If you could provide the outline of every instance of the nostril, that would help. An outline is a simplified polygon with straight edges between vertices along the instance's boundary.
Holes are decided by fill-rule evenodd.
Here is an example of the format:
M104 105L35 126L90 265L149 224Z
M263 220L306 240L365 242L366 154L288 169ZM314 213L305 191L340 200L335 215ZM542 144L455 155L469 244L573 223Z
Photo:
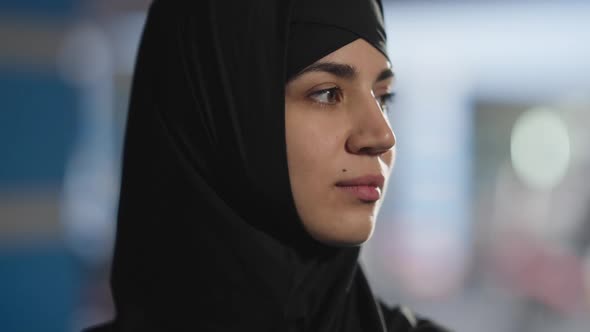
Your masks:
M380 147L364 147L360 149L359 150L358 154L373 155L379 155L384 153L390 150L390 148Z

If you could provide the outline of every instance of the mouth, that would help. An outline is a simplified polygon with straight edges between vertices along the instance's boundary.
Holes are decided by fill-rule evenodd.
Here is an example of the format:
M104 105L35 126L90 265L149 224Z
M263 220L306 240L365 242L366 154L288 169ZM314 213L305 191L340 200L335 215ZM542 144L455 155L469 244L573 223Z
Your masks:
M361 177L340 181L336 183L336 187L337 187L347 193L354 196L361 201L367 203L373 203L377 201L381 198L382 191L385 179L382 175L367 175Z

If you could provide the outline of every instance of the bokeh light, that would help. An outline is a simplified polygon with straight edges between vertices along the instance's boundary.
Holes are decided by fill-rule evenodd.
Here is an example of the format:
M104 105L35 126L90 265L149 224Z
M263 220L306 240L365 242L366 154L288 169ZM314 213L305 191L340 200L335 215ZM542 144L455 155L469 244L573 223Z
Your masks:
M567 126L556 111L546 108L535 108L526 111L515 123L511 136L511 144L510 148L512 164L519 177L526 183L532 187L541 190L549 190L558 185L567 172L570 161L570 140Z

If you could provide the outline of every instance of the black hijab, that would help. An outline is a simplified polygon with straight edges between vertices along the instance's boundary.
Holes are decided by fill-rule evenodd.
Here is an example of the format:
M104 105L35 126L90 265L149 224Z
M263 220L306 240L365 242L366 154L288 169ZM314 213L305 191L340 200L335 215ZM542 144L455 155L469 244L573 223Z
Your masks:
M193 0L157 0L150 7L137 58L126 130L115 252L111 280L116 316L112 322L95 329L111 331L386 331L385 321L394 321L407 331L409 324L394 313L384 318L357 263L359 247L335 248L316 243L305 231L294 206L287 166L284 119L284 83L304 67L358 38L364 38L385 54L385 36L380 2L375 0Z

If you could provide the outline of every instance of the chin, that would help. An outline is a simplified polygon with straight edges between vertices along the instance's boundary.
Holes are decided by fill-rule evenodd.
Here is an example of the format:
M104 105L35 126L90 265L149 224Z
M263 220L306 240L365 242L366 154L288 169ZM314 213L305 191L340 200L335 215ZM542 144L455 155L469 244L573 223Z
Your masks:
M360 222L356 218L355 222L346 220L331 226L332 227L322 227L318 229L308 231L314 239L326 245L338 247L347 247L360 246L370 239L373 233L375 224L374 219L370 218Z

